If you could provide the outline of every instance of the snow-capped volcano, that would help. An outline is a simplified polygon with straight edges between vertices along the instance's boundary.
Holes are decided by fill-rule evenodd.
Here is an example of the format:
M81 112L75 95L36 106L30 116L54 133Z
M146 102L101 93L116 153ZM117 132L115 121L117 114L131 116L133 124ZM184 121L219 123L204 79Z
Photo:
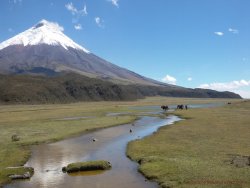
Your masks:
M1 43L0 44L0 74L34 74L53 75L62 72L72 72L91 77L108 80L120 83L132 83L148 85L161 85L162 83L142 76L126 69L113 64L91 53L86 49L73 41L63 33L63 27L56 23L43 20L41 20L38 24L19 34Z
M63 34L63 27L59 26L57 23L49 22L45 20L41 20L39 23L27 30L11 38L0 44L0 50L12 45L21 45L25 46L32 45L46 44L55 46L59 45L66 49L68 49L68 47L70 47L74 49L82 50L87 53L89 53L89 51L76 43L68 37L67 36Z

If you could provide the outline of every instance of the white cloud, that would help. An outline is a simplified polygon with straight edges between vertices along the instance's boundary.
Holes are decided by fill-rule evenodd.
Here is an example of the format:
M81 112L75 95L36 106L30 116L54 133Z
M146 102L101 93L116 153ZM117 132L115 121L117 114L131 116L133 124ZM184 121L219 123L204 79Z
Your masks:
M177 80L175 80L177 79L169 75L166 75L163 79L162 77L162 81L169 84L176 85Z
M74 16L78 11L74 6L72 2L69 3L65 5L66 9L70 11Z
M234 92L238 94L242 97L248 99L250 99L250 89L249 91L243 90L232 90L232 92Z
M231 28L229 28L228 31L234 34L238 34L239 32L239 30Z
M118 1L120 0L109 0L107 1L111 2L114 6L119 7Z
M218 83L202 84L198 87L200 88L207 89L211 89L219 91L229 91L234 92L239 94L243 97L245 98L249 98L250 96L250 88L249 91L243 90L239 88L248 87L250 86L250 79L249 81L245 80L241 80L239 81L235 81L224 83Z
M69 3L65 5L65 6L67 10L71 12L72 15L76 15L81 16L89 14L87 12L87 8L86 3L83 8L83 9L78 10L73 4L72 2Z
M81 24L78 24L73 27L77 30L82 30L82 28Z
M192 81L192 77L190 77L186 79L189 81Z
M104 28L104 21L99 17L95 17L95 21L98 27Z
M87 7L85 3L83 10L83 12L86 16L88 14L87 9Z
M223 36L225 34L222 32L214 32L214 34L219 36Z
M203 84L199 86L199 88L212 89L221 91L225 91L234 89L238 89L238 88L246 86L250 86L250 79L249 81L243 80L239 80L241 81L234 81L226 83L217 83Z
M88 14L87 9L86 3L85 5L84 3L83 9L79 9L79 10L74 6L72 2L68 3L65 6L68 11L70 11L73 16L72 17L72 23L74 24L74 28L77 30L81 30L82 28L81 24L79 24L79 21L82 16L86 16Z

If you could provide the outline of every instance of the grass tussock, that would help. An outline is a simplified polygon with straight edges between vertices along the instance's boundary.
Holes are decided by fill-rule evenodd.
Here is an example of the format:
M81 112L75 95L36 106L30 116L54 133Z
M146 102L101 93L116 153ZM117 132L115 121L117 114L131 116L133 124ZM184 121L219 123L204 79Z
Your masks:
M174 125L161 128L158 132L144 139L131 142L128 147L127 155L133 159L140 162L140 170L147 178L156 180L163 187L185 187L189 188L194 187L198 188L231 187L250 187L250 167L248 161L250 154L249 140L250 136L250 101L243 101L218 108L196 109L178 111L175 113L187 119L179 122Z
M68 165L62 169L65 172L70 173L82 171L92 171L103 170L107 170L111 168L111 166L110 162L102 160L98 160L100 161L94 161L80 162L72 163Z

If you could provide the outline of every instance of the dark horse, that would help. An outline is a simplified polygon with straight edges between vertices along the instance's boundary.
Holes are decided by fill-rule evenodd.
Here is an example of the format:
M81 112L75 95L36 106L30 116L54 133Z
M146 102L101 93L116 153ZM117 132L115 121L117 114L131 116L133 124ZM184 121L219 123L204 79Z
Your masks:
M166 105L162 105L161 108L166 111L167 110L170 108Z
M181 105L177 105L177 109L182 109L180 110L184 109L184 105L182 103Z

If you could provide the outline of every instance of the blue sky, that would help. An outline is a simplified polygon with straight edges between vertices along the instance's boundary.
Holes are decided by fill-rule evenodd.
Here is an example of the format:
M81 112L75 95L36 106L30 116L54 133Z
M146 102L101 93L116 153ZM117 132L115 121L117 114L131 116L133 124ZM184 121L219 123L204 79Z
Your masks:
M0 0L0 42L5 40L31 27L44 18L49 21L56 22L64 28L64 33L81 45L97 55L113 63L131 70L140 74L154 79L187 87L195 88L200 87L213 89L234 91L250 99L250 0L245 0Z

